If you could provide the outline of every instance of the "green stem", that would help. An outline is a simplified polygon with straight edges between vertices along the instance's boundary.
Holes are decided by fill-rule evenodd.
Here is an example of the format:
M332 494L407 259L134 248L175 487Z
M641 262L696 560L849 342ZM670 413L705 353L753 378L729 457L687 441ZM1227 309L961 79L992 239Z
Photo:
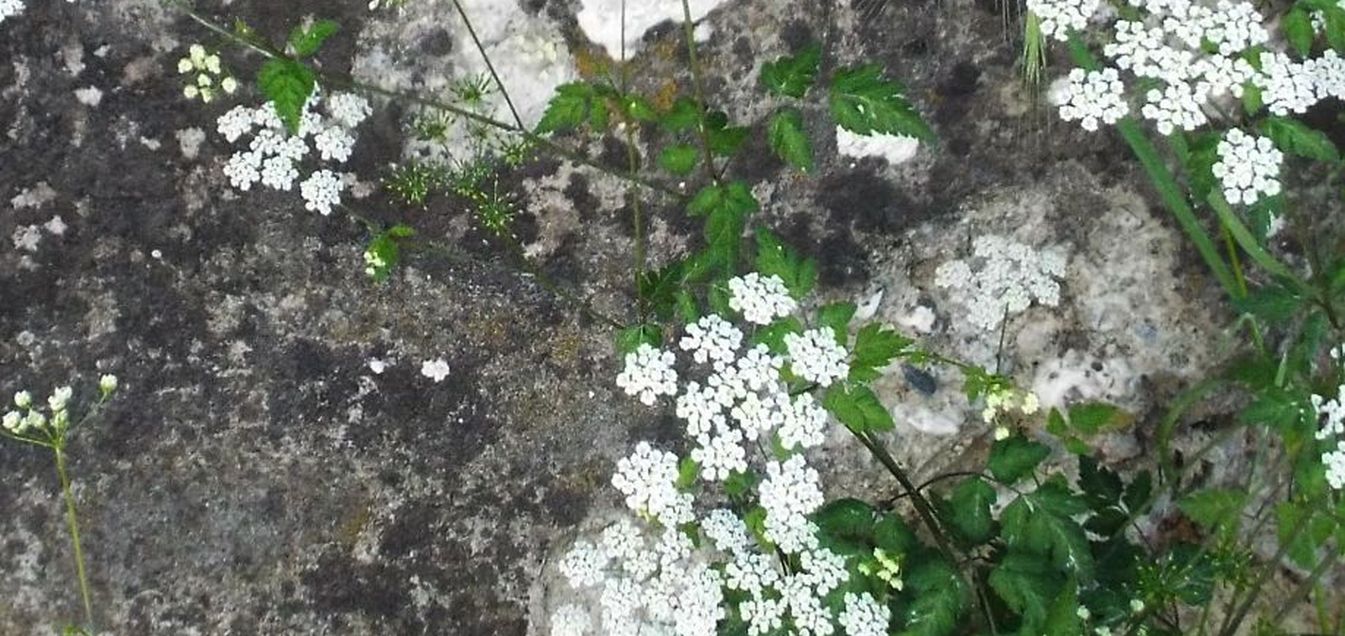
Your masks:
M462 19L475 46L483 59L490 74L516 123L519 130L527 129L524 124L493 64L478 36L467 13L462 6L459 0L452 0L455 8Z
M1260 246L1246 226L1242 222L1217 190L1212 190L1207 198L1207 202L1215 212L1226 229L1242 249L1259 265L1271 274L1293 284L1299 292L1311 292L1311 287L1291 270Z
M704 170L712 182L718 186L721 177L715 171L713 157L706 128L706 112L702 84L700 78L697 49L695 43L694 32L695 26L692 19L688 0L682 0L682 5L684 17L684 36L686 41L689 58L689 71L691 76L698 117L697 127L698 137L703 154Z
M65 513L68 530L73 546L78 583L84 611L85 625L88 629L93 629L94 623L92 605L77 517L76 505L71 488L71 483L68 473L66 455L62 447L59 445L53 448L56 467L62 490L65 506Z

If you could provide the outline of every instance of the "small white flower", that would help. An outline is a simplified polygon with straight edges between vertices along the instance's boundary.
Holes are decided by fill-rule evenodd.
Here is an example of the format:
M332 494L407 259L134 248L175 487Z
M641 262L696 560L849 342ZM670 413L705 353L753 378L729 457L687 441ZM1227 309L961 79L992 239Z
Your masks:
M300 184L301 197L305 200L305 208L311 211L315 211L325 216L330 215L333 207L341 203L341 193L344 188L344 182L340 176L329 170L320 170L315 172L307 179Z
M13 399L16 406L23 409L26 409L30 407L32 403L32 397L29 391L24 390L16 392Z
M63 386L54 390L53 394L48 399L48 405L51 411L55 412L65 410L73 394L73 389L69 386Z
M743 472L747 470L746 453L741 444L743 433L737 429L729 429L709 438L708 443L691 451L690 455L701 467L700 475L709 481L721 481L727 479L732 472Z
M686 327L686 334L678 343L682 350L692 352L694 361L701 364L713 362L717 369L732 362L743 339L743 333L735 327L720 317L712 314L704 317Z
M889 625L891 620L891 611L887 606L879 604L872 596L866 593L860 594L846 593L844 600L844 608L840 616L840 622L847 636L885 636L888 632Z
M573 604L567 604L559 608L552 614L551 621L550 636L583 636L592 624L589 614L580 606Z
M1279 175L1283 155L1269 138L1249 135L1236 127L1226 132L1216 149L1219 159L1212 167L1212 174L1220 180L1225 198L1229 203L1251 205L1262 198L1277 195L1281 190Z
M17 433L23 416L18 411L10 411L5 413L2 422L3 428L13 433Z
M437 383L442 381L449 375L450 371L448 363L442 358L436 358L438 359L423 361L420 372L424 376L431 379Z
M99 380L99 388L102 393L106 395L114 392L118 387L118 377L112 374L103 374Z
M561 561L559 567L562 573L573 587L578 588L593 586L603 582L606 577L604 570L610 558L601 548L588 541L580 540L575 543L571 550Z
M1107 68L1100 71L1089 72L1076 67L1068 75L1069 83L1058 112L1065 121L1079 121L1085 130L1096 131L1100 123L1113 124L1129 113L1129 107L1125 98L1125 88L1115 68Z

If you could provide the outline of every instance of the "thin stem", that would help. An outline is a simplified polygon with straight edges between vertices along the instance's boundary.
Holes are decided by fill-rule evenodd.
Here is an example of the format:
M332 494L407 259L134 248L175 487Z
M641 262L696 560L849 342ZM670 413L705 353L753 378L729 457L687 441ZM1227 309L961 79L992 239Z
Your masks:
M720 184L720 178L714 168L713 154L710 147L706 122L706 116L703 90L700 78L698 57L694 35L695 26L692 19L688 0L682 0L682 5L684 17L684 35L686 40L689 58L689 67L698 116L697 128L698 136L703 154L704 170L713 183Z
M923 523L929 530L941 550L952 564L960 563L932 505L905 473L898 463L880 442L867 432L861 432L850 429L855 436L888 471L910 495L912 503ZM980 587L976 579L963 572L961 574L978 594L979 603L991 632L997 634L993 617L987 598L980 591Z
M1332 566L1336 563L1338 556L1338 550L1329 550L1328 554L1310 571L1309 575L1295 590L1288 600L1282 604L1279 610L1272 619L1272 625L1278 625L1282 623L1291 609L1295 607L1312 591L1320 577ZM1325 631L1324 617L1319 615L1320 628Z
M459 0L452 0L453 4L463 21L474 44L484 61L489 72L514 119L520 131L528 128L523 122L492 62L477 34L467 13L462 6Z
M90 629L94 627L93 611L77 517L76 505L71 488L71 482L68 475L66 455L61 445L56 445L53 449L56 467L62 490L65 506L65 512L68 530L73 546L76 569L85 618L85 626Z

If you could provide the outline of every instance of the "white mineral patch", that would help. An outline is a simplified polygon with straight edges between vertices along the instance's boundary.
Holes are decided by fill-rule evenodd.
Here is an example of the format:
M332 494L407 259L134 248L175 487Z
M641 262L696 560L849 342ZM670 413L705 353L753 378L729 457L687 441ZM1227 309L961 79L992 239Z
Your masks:
M179 143L180 149L183 157L189 160L193 160L197 157L200 145L205 140L205 134L203 129L192 127L176 131L175 136Z
M592 41L602 46L612 58L617 58L621 55L623 38L623 4L625 5L624 18L624 34L625 50L628 55L639 46L641 37L652 27L669 20L680 24L685 17L681 0L643 0L635 2L624 0L584 0L577 18L580 27ZM688 6L693 21L699 21L721 4L725 0L690 0ZM709 32L697 29L696 38L708 37Z
M76 90L75 95L79 102L91 107L96 107L100 104L103 94L101 90L95 87L91 86L86 88Z
M914 157L919 147L919 141L913 137L898 135L877 134L871 135L858 135L838 126L836 129L838 154L855 158L878 157L886 159L889 164L895 165L903 163Z
M60 236L64 234L68 227L61 217L57 215L44 224L44 228L50 233L54 235Z

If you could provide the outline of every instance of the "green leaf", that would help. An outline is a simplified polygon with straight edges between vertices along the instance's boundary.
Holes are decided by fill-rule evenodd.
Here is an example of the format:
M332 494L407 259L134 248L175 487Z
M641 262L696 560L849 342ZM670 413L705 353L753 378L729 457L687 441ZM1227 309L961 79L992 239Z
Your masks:
M747 493L756 485L757 479L754 473L749 472L733 471L724 482L725 493L729 496L735 498L744 496Z
M907 350L913 341L894 330L877 323L870 323L862 327L857 334L850 367L849 379L853 381L866 381L878 378L881 374L880 370L888 365L891 360Z
M316 21L306 28L297 25L291 32L289 38L289 44L295 55L299 57L308 57L316 53L327 39L339 30L339 24L332 20L325 19Z
M834 302L826 305L819 309L817 321L821 325L831 329L838 344L843 347L848 343L849 335L849 325L857 310L856 304L847 302Z
M1179 508L1196 523L1209 532L1232 533L1240 523L1240 513L1246 504L1247 492L1229 489L1216 489L1212 488L1198 491L1184 497L1178 503Z
M755 264L757 272L764 276L779 276L794 299L799 300L806 296L816 284L817 276L816 263L810 259L804 259L797 252L785 245L772 233L764 227L760 227L756 230L757 252Z
M1115 406L1109 404L1093 402L1072 406L1068 410L1068 422L1073 430L1086 435L1092 435L1116 426L1123 421L1123 413Z
M700 190L688 204L688 213L694 216L707 216L720 209L727 209L732 210L736 213L746 215L757 210L759 205L746 184L741 181L733 181L722 186L716 185L709 185Z
M1240 313L1252 315L1274 325L1282 325L1292 318L1303 305L1306 299L1297 293L1280 285L1267 285L1251 290L1246 297L1233 299L1233 305Z
M730 273L735 269L742 235L746 227L747 217L758 209L759 205L746 184L740 181L734 181L723 185L710 185L701 190L688 205L688 213L694 216L707 216L704 231L707 243L706 266Z
M1057 568L1072 573L1081 580L1091 579L1093 573L1094 561L1084 530L1072 517L1087 511L1087 506L1070 492L1062 477L1057 476L1048 480L1032 493L1021 495L1008 505L1001 514L1002 538L1011 549L1028 550L1049 558Z
M750 340L753 345L760 344L765 344L772 353L777 355L785 353L787 349L784 342L785 336L792 333L796 334L804 332L804 326L798 318L793 316L786 316L777 319L770 324L758 329L752 336Z
M896 636L947 636L952 634L968 605L967 593L964 581L955 568L942 559L937 557L915 563L904 580L907 588L914 593L914 598L901 612L899 616L902 627Z
M683 291L681 284L685 267L682 261L674 261L657 270L646 270L637 277L637 289L640 298L644 300L655 315L664 320L669 320L677 308L679 291Z
M297 134L304 107L315 86L315 74L305 64L284 58L273 58L265 63L259 71L257 79L261 91L274 106L279 117L291 134Z
M881 403L871 389L861 384L838 383L831 386L826 393L823 400L823 406L829 411L842 423L856 433L875 432L891 430L895 425L890 413Z
M584 123L595 95L592 85L580 82L559 85L536 128L536 134L542 134L573 129Z
M1316 507L1305 501L1284 501L1276 505L1277 531L1278 539L1281 545L1287 546L1288 555L1293 562L1306 569L1311 569L1319 558L1318 551L1335 532L1336 526L1334 519L1328 514L1320 514Z
M1132 513L1142 513L1147 506L1152 492L1152 476L1147 470L1137 474L1132 481L1126 488L1123 500L1127 510Z
M660 121L662 125L672 133L678 133L693 129L699 121L701 116L700 110L694 101L689 98L684 97L676 100L670 108L662 117Z
M1013 484L1031 473L1050 453L1050 449L1045 445L1028 440L1020 432L995 442L991 449L988 461L988 467L995 479L1008 484Z
M874 526L873 533L875 546L892 555L900 555L905 554L913 550L919 545L919 541L914 531L897 515L890 513L885 513L880 515Z
M1099 510L1085 521L1084 528L1093 533L1105 537L1111 537L1123 530L1129 522L1130 517L1127 513L1116 507L1107 507Z
M1249 115L1253 115L1259 112L1264 105L1262 89L1251 82L1246 82L1243 88L1243 96L1241 101L1245 112Z
M991 572L988 578L989 585L1010 609L1022 617L1021 633L1040 634L1054 600L1064 585L1064 577L1036 554L1011 551Z
M1185 133L1185 137L1189 139L1187 146L1187 152L1184 161L1189 176L1188 180L1193 197L1202 201L1219 183L1213 172L1213 167L1218 161L1217 147L1222 135L1214 132L1202 132L1200 133ZM1174 139L1182 138L1174 134Z
M1079 636L1084 633L1084 627L1079 613L1080 605L1078 594L1078 584L1071 578L1066 583L1052 603L1048 611L1043 628L1043 636Z
M618 332L616 341L617 351L623 354L633 352L643 344L647 344L654 347L658 347L662 340L661 330L657 325L647 324L641 324L625 328Z
M899 83L883 78L881 67L875 64L839 69L833 79L830 91L830 110L837 125L857 134L868 135L876 133L911 136L924 141L934 140L934 133L904 97L904 89Z
M626 95L617 101L623 113L629 118L639 121L654 121L658 118L658 114L649 102L644 97L637 95Z
M1300 57L1306 57L1310 54L1315 36L1315 31L1312 25L1309 13L1300 7L1294 7L1282 17L1281 28L1286 38L1298 53Z
M972 477L958 484L952 491L949 498L949 511L948 520L956 533L969 545L980 545L990 540L994 535L994 521L991 514L991 508L997 500L995 489L979 477Z
M812 518L818 527L819 536L827 547L841 555L869 555L873 552L875 523L875 511L868 503L852 498L843 498L831 501L813 513Z
M804 173L810 172L814 167L812 148L805 131L802 115L796 108L782 108L775 113L770 121L768 129L768 140L772 148L780 158Z
M765 530L764 524L766 516L766 510L760 506L755 506L746 513L743 518L745 523L748 527L749 531L757 542L764 550L768 551L773 545L765 536L764 530Z
M1263 424L1274 430L1283 431L1292 430L1304 417L1311 405L1299 396L1280 388L1271 386L1263 388L1256 396L1253 402L1239 414L1239 420L1246 423Z
M1339 160L1339 152L1325 133L1310 127L1296 119L1270 115L1261 122L1261 131L1274 142L1275 146L1285 153L1329 163L1333 163Z
M1123 493L1123 485L1119 475L1107 468L1099 465L1092 457L1082 455L1078 457L1079 472L1078 485L1090 507L1097 512L1109 507L1119 504Z
M783 56L763 65L760 76L761 83L771 92L781 96L797 98L802 98L814 82L821 60L821 46L814 42L794 56Z
M721 156L730 156L736 153L741 147L751 132L748 128L740 126L728 126L727 116L722 111L714 111L706 115L706 140L708 147L713 154Z
M660 155L660 164L665 170L677 175L684 175L689 173L695 168L700 154L695 147L688 145L675 145L664 149Z
M699 463L689 457L684 457L679 464L679 471L675 486L678 490L685 491L691 488L694 484L699 475L700 467Z

